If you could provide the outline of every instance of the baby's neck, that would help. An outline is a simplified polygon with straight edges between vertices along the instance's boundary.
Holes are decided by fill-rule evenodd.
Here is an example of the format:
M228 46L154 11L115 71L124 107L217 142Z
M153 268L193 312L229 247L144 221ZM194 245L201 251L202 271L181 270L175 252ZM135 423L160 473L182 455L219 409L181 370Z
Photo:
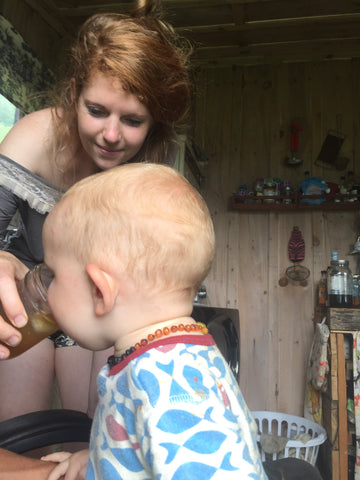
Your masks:
M185 334L196 335L200 335L203 333L193 318L184 316L186 317L177 317L157 323L150 324L143 328L135 329L122 337L115 346L115 356L119 357L131 349L138 349L141 345L145 345L164 337L174 337Z

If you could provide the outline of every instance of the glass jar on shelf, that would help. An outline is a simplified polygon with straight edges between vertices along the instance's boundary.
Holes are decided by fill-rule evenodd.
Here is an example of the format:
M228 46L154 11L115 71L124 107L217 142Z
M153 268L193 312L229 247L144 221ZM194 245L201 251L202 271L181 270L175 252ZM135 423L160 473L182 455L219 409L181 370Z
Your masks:
M358 274L354 274L353 277L353 307L356 308L360 308L360 275Z
M276 186L275 182L271 179L265 179L264 183L263 194L266 197L274 197L276 194ZM263 201L265 203L274 203L276 199L268 198L264 198Z
M349 266L349 262L346 260L338 260L337 265L333 266L329 273L330 276L329 281L329 306L336 308L351 308L353 304L353 276Z

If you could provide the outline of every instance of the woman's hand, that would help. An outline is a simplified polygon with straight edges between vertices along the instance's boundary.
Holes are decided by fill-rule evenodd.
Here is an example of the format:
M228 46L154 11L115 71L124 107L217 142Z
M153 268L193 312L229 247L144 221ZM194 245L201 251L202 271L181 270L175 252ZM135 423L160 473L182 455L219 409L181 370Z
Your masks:
M20 328L27 323L27 315L19 297L16 285L16 280L22 279L29 269L14 256L7 252L0 251L0 315L0 360L5 359L9 356L10 352L6 345L11 346L16 346L21 340L21 333L10 324L3 319L3 310L13 325Z
M89 450L82 450L75 453L64 452L60 452L44 456L40 460L46 461L57 462L58 464L51 472L47 480L57 480L61 479L66 480L85 480L85 478L88 462L89 454Z

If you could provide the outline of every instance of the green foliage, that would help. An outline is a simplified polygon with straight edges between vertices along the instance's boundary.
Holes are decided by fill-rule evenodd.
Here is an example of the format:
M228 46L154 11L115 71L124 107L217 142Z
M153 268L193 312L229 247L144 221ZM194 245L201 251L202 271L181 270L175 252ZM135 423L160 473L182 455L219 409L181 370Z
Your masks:
M4 126L0 121L0 142L2 141L8 132L11 128L11 126Z
M16 107L4 97L0 94L0 143L11 128L15 122L15 117Z
M3 125L12 127L11 126L15 123L15 117L16 107L4 97L0 95L0 120Z

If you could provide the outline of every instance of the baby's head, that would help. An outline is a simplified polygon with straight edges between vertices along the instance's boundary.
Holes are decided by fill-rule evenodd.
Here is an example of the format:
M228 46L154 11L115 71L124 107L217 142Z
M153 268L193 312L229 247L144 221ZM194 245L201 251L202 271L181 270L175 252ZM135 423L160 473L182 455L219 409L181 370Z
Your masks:
M137 289L149 293L155 293L165 291L177 291L189 298L193 298L199 285L208 273L214 253L215 242L212 221L206 205L201 196L184 177L170 167L154 164L135 163L125 165L85 178L69 189L49 215L45 223L43 234L45 254L49 242L55 242L62 255L72 256L84 268L89 264L95 264L115 276L121 272L131 279Z

